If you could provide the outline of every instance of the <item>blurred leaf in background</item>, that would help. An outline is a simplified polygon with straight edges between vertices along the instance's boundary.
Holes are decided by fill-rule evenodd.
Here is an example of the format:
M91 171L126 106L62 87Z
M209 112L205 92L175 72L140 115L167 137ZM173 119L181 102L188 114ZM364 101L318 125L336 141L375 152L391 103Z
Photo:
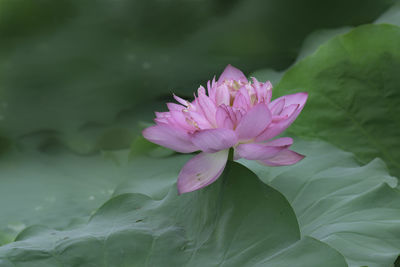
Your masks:
M400 135L400 107L399 103L400 95L400 50L400 27L391 25L366 25L353 30L346 34L338 36L320 47L315 54L301 61L286 72L275 91L279 95L305 90L309 91L309 98L307 106L298 121L288 130L299 136L314 138L321 138L346 150L354 152L362 162L366 163L378 156L382 158L390 168L393 175L400 176L400 143L397 139Z
M315 29L348 25L357 25L373 21L392 4L394 0L308 1L254 0L216 1L206 0L192 1L176 0L158 1L102 0L92 1L82 0L44 1L2 0L0 5L0 100L0 131L13 140L18 140L28 134L35 134L38 142L50 137L41 130L52 131L51 138L63 143L80 153L89 153L100 148L95 141L113 125L124 125L125 135L135 132L136 111L146 104L162 97L170 97L172 92L189 95L200 84L221 71L227 63L234 64L248 72L264 67L283 69L293 62L306 35ZM150 119L150 108L140 115L145 119ZM124 142L117 147L128 145Z

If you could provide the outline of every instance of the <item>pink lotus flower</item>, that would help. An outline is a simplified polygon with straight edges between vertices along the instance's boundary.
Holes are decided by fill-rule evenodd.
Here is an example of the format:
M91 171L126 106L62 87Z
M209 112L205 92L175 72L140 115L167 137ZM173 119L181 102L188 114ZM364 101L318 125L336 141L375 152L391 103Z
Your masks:
M216 181L222 173L227 162L230 148L234 149L234 159L244 158L250 160L256 160L262 164L269 166L279 166L295 164L305 157L289 149L293 142L292 138L284 137L271 140L285 130L297 117L303 108L308 97L308 93L298 93L281 97L271 101L272 91L272 86L269 81L262 83L253 78L250 82L241 71L229 64L217 81L208 82L207 87L208 96L204 87L200 86L198 90L198 96L191 102L174 95L174 99L181 104L167 103L169 112L156 112L156 125L143 130L143 136L149 141L182 153L202 152L188 161L179 174L177 185L179 194L193 191L204 187Z

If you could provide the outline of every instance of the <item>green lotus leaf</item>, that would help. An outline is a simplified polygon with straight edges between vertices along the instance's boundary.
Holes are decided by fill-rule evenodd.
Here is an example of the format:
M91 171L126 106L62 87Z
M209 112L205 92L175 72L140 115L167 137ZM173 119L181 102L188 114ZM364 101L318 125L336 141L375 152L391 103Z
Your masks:
M400 143L397 138L400 134L400 107L399 103L400 97L400 78L398 74L400 70L400 28L393 25L365 25L357 28L346 34L338 36L321 46L315 53L296 64L286 72L275 90L276 96L301 91L306 91L310 94L306 107L289 131L298 136L323 139L347 151L353 152L361 162L366 163L376 157L380 157L385 161L393 175L400 176Z
M391 266L400 252L400 192L395 188L398 180L388 174L386 166L382 160L376 159L361 167L352 153L342 151L325 142L319 141L307 141L296 139L292 149L306 155L305 159L293 166L268 168L252 161L240 161L254 171L263 181L284 194L291 204L297 216L302 235L315 238L331 246L344 255L349 266L357 266L382 267Z
M0 245L9 242L22 230L32 225L41 224L59 229L63 229L82 221L86 222L89 216L97 210L99 206L109 199L117 190L123 190L123 186L131 185L141 192L156 198L162 198L168 192L168 188L175 182L180 168L190 156L176 156L165 158L159 158L155 152L150 156L136 157L133 161L128 160L129 151L109 152L88 156L81 156L65 151L60 151L49 153L28 150L30 151L8 153L0 159L0 194L1 198L0 205L1 214L0 219Z
M222 177L212 185L196 192L178 196L175 184L167 195L160 200L155 200L145 195L136 193L127 193L116 196L100 208L87 224L71 229L60 231L36 227L28 228L18 236L16 242L0 247L0 266L12 265L25 266L55 266L59 265L76 266L286 266L291 265L308 267L313 266L330 266L334 267L347 266L343 257L336 251L320 241L307 237L301 239L295 214L285 198L277 191L266 185L248 169L237 163L229 163Z

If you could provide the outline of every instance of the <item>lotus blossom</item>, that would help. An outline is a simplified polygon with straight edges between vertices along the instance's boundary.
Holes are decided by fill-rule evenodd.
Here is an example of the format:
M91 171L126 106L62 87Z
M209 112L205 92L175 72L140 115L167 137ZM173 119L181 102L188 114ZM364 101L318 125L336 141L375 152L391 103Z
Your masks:
M283 96L271 101L272 91L272 86L269 81L262 83L253 78L249 82L245 75L238 69L228 64L217 81L213 80L207 83L207 91L203 86L199 87L197 97L191 102L174 95L175 100L180 104L167 103L169 112L156 112L155 126L148 127L143 132L143 136L149 141L182 153L201 152L188 161L179 173L177 185L179 194L194 191L209 185L218 179L226 166L230 149L233 148L235 160L242 158L249 160L255 160L262 164L269 166L293 165L305 157L289 149L293 142L292 138L286 137L272 139L283 132L288 126L292 124L304 107L308 94L304 92Z

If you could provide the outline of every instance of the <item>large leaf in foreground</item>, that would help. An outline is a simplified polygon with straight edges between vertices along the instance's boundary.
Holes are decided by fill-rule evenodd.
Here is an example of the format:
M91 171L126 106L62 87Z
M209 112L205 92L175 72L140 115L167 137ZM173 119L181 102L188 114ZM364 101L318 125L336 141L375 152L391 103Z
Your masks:
M298 120L289 130L297 135L322 138L348 151L354 152L359 159L365 163L378 156L382 158L388 165L392 174L400 176L400 143L397 139L400 135L400 89L400 28L392 25L367 25L355 29L346 34L336 37L320 47L317 52L298 63L285 74L275 90L280 94L286 94L299 91L309 91L309 99L305 108Z
M364 166L359 166L354 157L351 153L344 152L324 142L296 140L294 149L306 155L305 159L294 166L270 168L261 165L255 162L243 161L243 163L253 170L261 179L284 194L294 209L298 219L302 235L311 236L332 246L345 256L349 266L357 266L382 267L391 266L400 252L400 192L390 187L396 187L397 179L388 175L385 165L381 160L377 159Z
M63 229L75 221L86 221L91 214L114 194L115 189L119 184L123 185L128 184L135 187L140 192L161 199L168 191L168 187L174 183L181 167L189 156L180 156L164 158L150 157L137 158L133 161L127 162L128 151L115 152L106 152L102 155L80 156L64 151L59 151L55 153L48 153L28 150L23 152L13 152L3 156L0 162L0 208L1 212L0 221L0 245L12 241L18 232L33 224L41 224L59 229ZM145 173L150 179L141 179ZM126 178L128 182L123 183Z
M0 266L53 266L57 265L76 266L295 266L330 266L335 267L347 266L342 256L328 246L314 239L307 237L299 240L300 234L295 216L286 199L278 192L261 182L254 174L244 167L235 163L229 163L223 177L211 186L193 193L178 196L174 185L167 196L159 201L142 194L126 193L111 199L97 212L87 225L71 230L59 231L33 227L21 233L17 241L0 248Z
M0 161L0 194L1 198L0 205L1 214L0 221L0 235L3 235L3 240L0 240L0 244L11 241L16 234L24 228L33 224L43 223L53 227L66 227L73 218L87 217L111 196L116 185L121 182L123 178L119 173L118 167L112 160L100 155L88 157L77 156L70 153L50 154L28 151L24 153L10 153Z

